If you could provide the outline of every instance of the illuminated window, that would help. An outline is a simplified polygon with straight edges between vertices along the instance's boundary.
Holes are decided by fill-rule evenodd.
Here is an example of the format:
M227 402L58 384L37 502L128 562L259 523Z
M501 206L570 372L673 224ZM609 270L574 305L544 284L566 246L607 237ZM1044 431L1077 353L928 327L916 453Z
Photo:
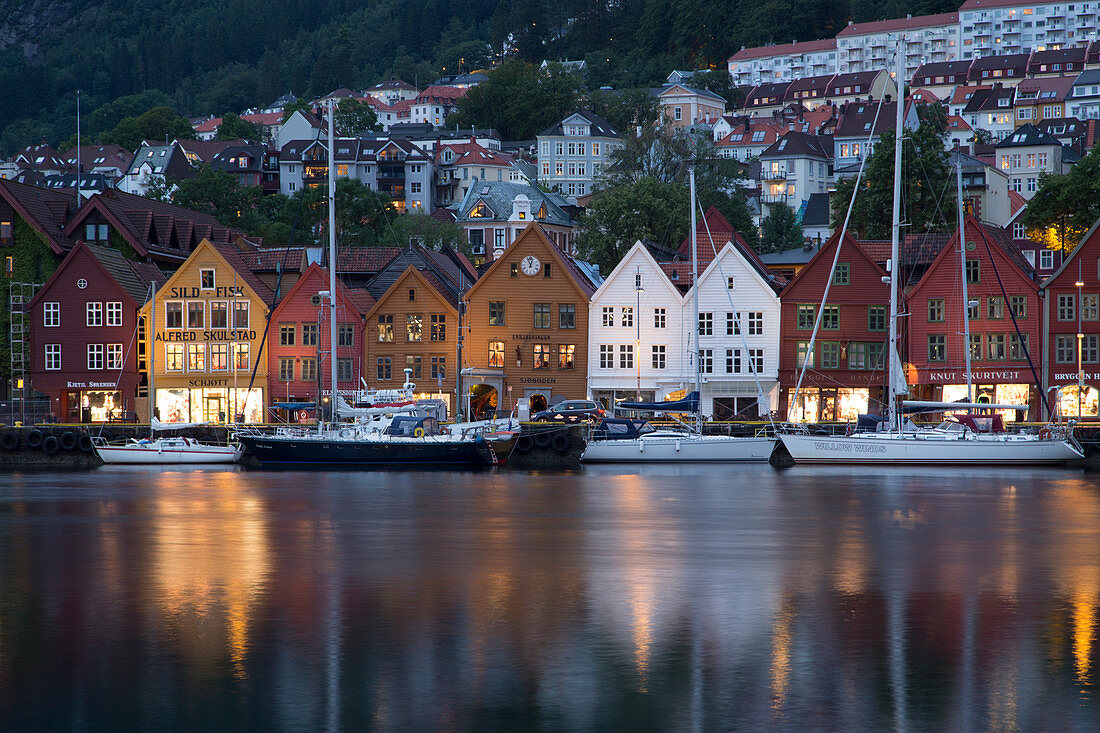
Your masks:
M122 307L122 301L110 301L105 303L106 311L106 318L105 320L106 326L113 327L123 326Z
M188 371L206 371L206 360L205 362L206 351L205 344L187 344L188 367Z
M98 327L103 325L103 310L101 302L86 302L86 326L91 327Z
M572 370L575 368L574 363L575 351L576 347L575 344L561 344L558 348L558 370Z
M490 341L488 348L488 363L489 367L504 368L504 341Z
M550 369L550 352L552 347L550 345L536 344L533 351L533 369Z
M294 346L296 339L296 324L280 324L279 331L280 346Z

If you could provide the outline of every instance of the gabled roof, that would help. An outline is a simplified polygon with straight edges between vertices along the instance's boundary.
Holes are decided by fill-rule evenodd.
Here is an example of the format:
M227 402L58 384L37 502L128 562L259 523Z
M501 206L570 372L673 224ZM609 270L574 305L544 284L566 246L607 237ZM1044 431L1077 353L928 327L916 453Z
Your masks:
M681 83L676 83L665 85L658 94L659 98L676 94L678 95L687 94L702 97L716 102L720 102L724 108L726 103L725 99L719 95L711 91L694 87Z
M1029 73L1038 73L1040 66L1049 66L1053 64L1077 64L1079 68L1084 63L1087 51L1085 46L1072 46L1067 48L1036 51L1031 52L1028 68ZM1062 71L1070 70L1063 66Z
M742 107L747 108L754 106L760 106L778 103L785 98L790 82L774 82L756 85L745 97Z
M823 227L829 225L830 209L830 193L822 192L817 193L811 193L808 198L806 207L803 213L802 222L802 227Z
M1100 226L1100 219L1098 219L1086 233L1081 237L1076 246L1072 249L1068 255L1064 256L1061 265L1047 278L1040 284L1040 290L1049 287L1053 282L1057 278L1063 273L1074 259L1084 250L1084 244L1092 239Z
M912 77L911 86L916 86L932 84L933 85L945 83L952 77L965 79L971 64L971 60L963 60L959 61L953 61L925 63L918 67ZM945 82L936 82L935 77L944 77ZM930 77L931 81L925 81Z
M1022 81L1016 86L1016 103L1018 107L1025 101L1036 104L1063 101L1068 96L1075 81L1075 76L1056 76L1050 77L1029 78ZM1027 95L1032 93L1036 95L1027 99ZM1021 99L1022 95L1026 99Z
M668 276L668 272L664 267L664 263L658 263L653 256L647 244L639 240L619 261L590 298L593 302L602 296L604 290L612 287L623 271L630 267L630 263L637 257L642 257L651 271L666 275L663 279L663 287L667 287L672 294L683 301L683 291L678 282L673 282ZM690 275L687 282L690 283Z
M886 131L894 131L896 120L897 102L873 101L875 102L853 102L846 105L840 115L834 135L836 138L847 137L866 137L872 134L876 137Z
M728 240L722 246L718 248L717 257L712 257L710 262L703 268L698 271L700 283L711 276L715 271L721 272L719 260L727 250L740 257L752 272L756 274L762 284L770 288L777 297L787 283L786 279L771 272L755 252L745 244L738 234L733 240Z
M270 318L274 321L285 305L294 301L300 290L304 289L309 281L314 281L314 277L319 277L327 290L327 284L329 280L328 271L316 263L312 263L274 307ZM337 277L336 281L338 294L346 300L360 318L364 317L373 304L373 298L367 293L364 297L364 292L350 289Z
M1031 123L1026 123L1018 128L1003 140L995 145L996 148L1005 148L1044 145L1061 146L1060 141L1048 133L1044 132Z
M214 243L205 238L199 244L207 243L220 254L229 266L233 268L241 279L252 289L254 293L270 307L274 301L274 293L247 265L243 259L237 247L229 243Z
M835 75L830 82L826 93L828 97L868 93L872 85L878 77L887 72L881 70L854 72Z
M607 137L616 138L621 137L609 122L593 112L586 110L579 110L539 133L537 137L550 136L562 136L564 132L564 124L579 116L591 126L590 136L597 137Z
M990 253L999 251L1019 277L1026 280L1033 280L1033 271L1016 246L1001 228L985 225L969 214L964 219L963 231L977 230L979 239L975 242L976 250L985 253L988 244ZM939 264L947 257L955 257L954 271L958 271L959 233L957 229L948 239L920 279L910 292L911 295L923 288L926 283L937 280L941 275L937 272ZM999 273L1003 276L1007 273Z
M272 272L280 270L304 272L307 266L306 248L302 247L279 247L243 251L240 255L245 264L254 272Z
M887 275L872 257L861 247L850 233L845 233L843 241L840 241L840 231L838 228L824 244L817 248L815 253L803 267L799 269L787 284L783 292L788 294L815 268L819 259L825 259L825 265L831 269L833 254L836 246L843 246L846 252L851 251L864 258L871 266L880 271L883 278Z
M74 204L74 195L69 192L56 191L15 182L10 180L0 179L0 197L7 201L34 230L45 237L51 250L60 254L72 248L74 242L65 231L65 225Z
M165 276L157 270L150 272L146 269L138 270L116 250L96 245L90 245L78 240L45 283L31 300L28 306L33 308L38 302L47 297L57 297L49 294L53 285L67 269L70 263L82 253L86 253L91 261L100 269L101 274L113 282L135 308L140 308L147 301L150 294L149 284L154 281L159 285L167 281Z
M791 131L784 134L780 139L770 146L759 155L759 159L770 158L811 157L828 160L832 160L832 152L825 149L825 144L819 136L796 131ZM832 142L830 138L828 147L832 148Z
M955 89L951 97L950 103L956 105L968 103L976 92L992 88L992 84L972 84L974 85L959 84Z
M569 275L570 281L579 293L588 301L599 286L599 282L592 280L588 270L571 257L565 254L551 242L542 229L536 222L532 222L508 245L505 252L513 248L519 243L531 237L537 237L541 242L545 250L555 259L562 271ZM465 294L464 299L469 300L470 296L483 285L498 268L503 267L509 258L502 256L495 260L492 264L472 286Z
M837 45L835 37L826 39L773 45L750 48L743 48L731 56L728 60L730 62L745 61L756 58L766 58L775 56L805 54L836 49Z
M985 89L981 89L974 92L964 109L964 113L974 113L982 111L1011 110L1015 91L1013 87L992 87Z
M568 215L556 201L554 196L543 191L536 186L500 181L486 181L471 185L464 199L458 207L458 216L456 220L461 223L503 221L508 221L512 215L513 203L519 195L524 195L529 199L532 217L537 221L559 226L572 226L572 222ZM480 200L495 214L490 218L471 218L469 214ZM537 219L537 212L545 208L545 219Z
M380 271L396 256L402 251L402 247L342 247L337 252L337 273L349 273L372 274ZM327 252L324 258L327 262Z
M389 286L372 302L371 307L364 311L364 315L368 323L372 321L376 312L388 300L393 297L398 297L399 288L403 289L407 286L409 279L415 281L436 293L455 316L458 311L459 301L455 293L445 286L437 275L430 270L421 270L410 264L401 271Z

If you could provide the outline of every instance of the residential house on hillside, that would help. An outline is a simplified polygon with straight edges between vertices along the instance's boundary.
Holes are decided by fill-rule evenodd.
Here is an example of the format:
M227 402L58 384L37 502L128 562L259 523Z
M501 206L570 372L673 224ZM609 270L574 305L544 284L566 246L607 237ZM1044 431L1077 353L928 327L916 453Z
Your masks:
M774 144L760 154L762 191L761 196L761 217L768 216L774 206L785 203L798 213L814 193L825 193L829 184L832 141L828 138L792 131L786 133Z
M709 91L681 84L672 84L663 89L657 94L658 102L662 109L665 122L675 127L687 127L699 123L710 124L718 120L725 113L726 101L719 95Z
M962 116L971 99L976 92L992 88L992 84L981 85L981 84L972 85L960 84L945 98L948 108L949 115ZM969 119L965 120L973 127L976 122L976 115L973 120Z
M1076 77L1069 96L1066 102L1066 111L1068 116L1082 120L1100 119L1100 69L1089 69L1084 71Z
M210 165L215 170L228 172L235 177L239 186L261 186L265 181L264 164L266 160L266 147L259 144L230 145L215 155Z
M743 124L733 130L725 137L716 143L716 151L719 156L731 158L742 161L747 161L751 158L757 157L766 149L777 141L781 133L779 125L770 121L757 121L748 117L742 118Z
M967 82L971 60L956 60L954 61L921 63L912 76L908 87L913 88L927 89L942 99L950 95L957 86Z
M1030 200L1038 189L1038 177L1040 173L1063 175L1079 157L1076 153L1063 147L1056 138L1038 129L1035 125L1029 123L1022 126L996 145L997 165L1008 175L1011 190L1021 194L1025 199Z
M327 125L321 117L311 112L296 110L279 128L275 141L275 147L280 150L293 141L311 141L327 139Z
M14 156L14 164L21 169L36 172L43 176L54 175L71 172L75 170L72 163L68 161L51 146L44 141L40 144L26 147Z
M80 149L81 170L90 173L102 174L108 178L113 184L119 181L129 169L134 157L133 153L118 145L82 145ZM73 147L62 155L68 165L75 167L77 149Z
M397 78L392 78L366 89L365 94L386 105L392 105L401 101L410 101L416 99L419 93L418 89L414 86Z
M826 96L831 81L835 75L829 74L825 75L797 78L791 81L787 87L782 101L787 102L797 101L807 109L815 109L827 103Z
M118 185L118 189L126 193L146 196L154 185L170 185L175 181L193 177L195 172L188 160L187 156L177 140L167 145L154 145L144 142L135 154L126 174Z
M542 235L550 240L565 254L573 255L575 234L573 222L564 208L565 200L556 194L549 194L534 186L492 181L475 183L456 207L457 211L456 223L465 231L475 262L491 261L497 259L511 243L533 222L539 225Z
M1033 77L1071 75L1076 75L1084 70L1087 51L1087 46L1070 46L1063 48L1049 48L1045 50L1035 50L1031 52L1027 68L1028 76Z
M861 159L871 153L876 142L883 132L894 130L896 122L897 103L893 101L866 103L850 103L842 110L833 137L834 155L833 157L835 175L855 175ZM903 126L907 129L915 129L920 125L915 105L907 102L903 114Z
M463 141L441 141L434 155L434 164L438 173L435 177L436 202L442 207L463 199L475 183L510 181L513 159L505 154L484 147L472 139Z
M610 161L612 152L622 146L622 137L607 121L590 111L580 110L544 130L538 136L538 181L541 185L555 189L575 204L578 196L583 196L592 192L594 183L601 171Z
M999 83L1006 87L1013 87L1026 77L1028 63L1030 59L1030 53L1018 53L1016 54L985 56L974 56L967 80L969 84L990 83ZM964 50L964 58L970 57Z
M1014 130L1016 126L1013 103L1015 88L1002 86L997 82L991 88L976 90L962 111L962 116L973 127L985 130L990 133L995 141L1001 140Z
M889 66L897 48L899 38L904 38L905 74L908 79L924 61L945 62L958 59L961 46L958 12L934 15L902 18L862 23L850 23L837 34L838 64L842 71L863 71L884 69Z
M432 85L428 87L417 95L410 105L410 122L415 123L428 123L435 127L445 126L447 117L458 108L459 102L468 90L456 87Z
M1041 131L1054 137L1065 147L1070 148L1080 155L1086 154L1088 150L1086 146L1086 138L1088 130L1088 123L1072 117L1064 118L1047 118L1036 125Z
M773 45L747 49L743 47L727 60L727 69L735 85L755 85L780 81L787 81L806 76L818 76L837 73L837 42L835 38Z
M1017 86L1015 96L1016 126L1029 122L1037 124L1046 119L1065 117L1065 103L1070 94L1075 78L1071 76L1055 76L1022 80Z
M840 74L831 79L826 92L826 100L836 107L840 107L848 103L896 98L897 94L896 83L884 69Z
M28 350L27 377L30 388L48 397L51 413L59 422L78 423L106 422L134 416L147 422L147 346L138 325L138 310L149 299L151 282L161 286L166 278L153 266L127 261L119 251L78 241L27 305Z
M1011 204L1009 196L1009 178L1008 173L981 159L953 150L949 152L948 166L953 172L961 162L962 174L963 198L973 215L980 221L984 221L1000 227L1007 226L1011 213Z
M792 82L785 81L783 82L766 82L753 87L746 95L742 107L744 112L757 117L771 114L784 106L788 88Z

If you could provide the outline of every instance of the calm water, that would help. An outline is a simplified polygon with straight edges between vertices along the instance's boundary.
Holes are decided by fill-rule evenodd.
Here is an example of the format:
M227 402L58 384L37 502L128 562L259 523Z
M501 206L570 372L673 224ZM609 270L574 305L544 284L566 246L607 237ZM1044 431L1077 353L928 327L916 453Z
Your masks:
M704 730L1096 730L1100 721L1098 605L1100 601L1100 477L1065 471L774 469L764 467L589 469L574 474L348 473L240 473L235 470L100 469L91 473L0 475L0 730L392 730L681 731Z

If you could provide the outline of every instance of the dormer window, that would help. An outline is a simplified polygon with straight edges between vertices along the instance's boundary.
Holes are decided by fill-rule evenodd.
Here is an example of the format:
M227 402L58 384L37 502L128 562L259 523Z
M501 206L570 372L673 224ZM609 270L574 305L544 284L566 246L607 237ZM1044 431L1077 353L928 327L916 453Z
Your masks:
M470 218L491 218L492 213L488 206L480 200L469 213Z

